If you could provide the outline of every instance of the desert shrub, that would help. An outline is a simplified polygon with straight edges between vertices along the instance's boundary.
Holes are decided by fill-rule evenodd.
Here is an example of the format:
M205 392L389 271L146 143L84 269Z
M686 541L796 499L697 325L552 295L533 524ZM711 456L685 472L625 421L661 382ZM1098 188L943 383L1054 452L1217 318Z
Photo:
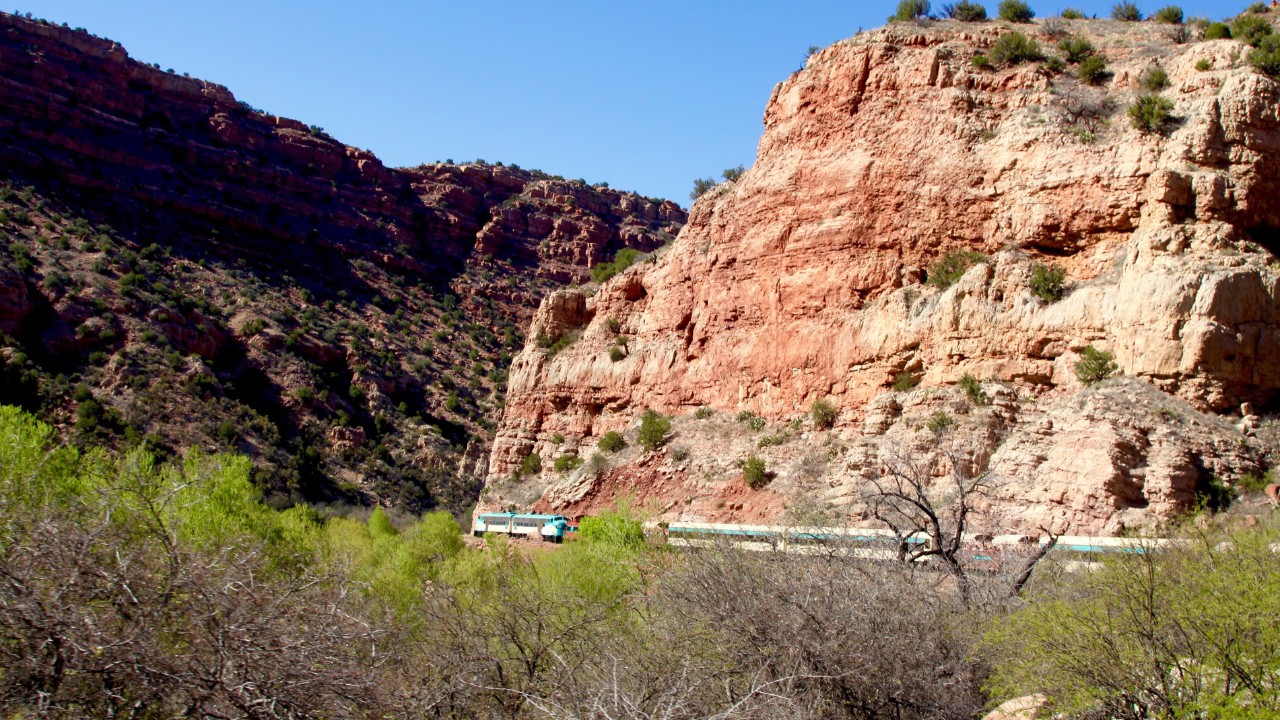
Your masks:
M1259 1L1252 4L1246 8L1245 12L1247 13L1260 15L1268 13L1268 7L1267 3Z
M601 437L598 443L598 447L603 451L613 453L620 451L626 446L625 440L619 432L615 431L610 431Z
M1027 3L1020 0L1002 0L998 6L998 16L1003 20L1015 23L1029 23L1035 16L1034 12Z
M971 63L975 68L982 69L989 69L993 67L991 62L987 55L983 54L977 54L971 59Z
M565 455L557 458L554 462L554 468L556 472L569 472L579 467L583 464L583 460L579 457L575 455Z
M1210 60L1202 58L1203 59L1198 60L1195 66L1195 70L1203 72L1204 71L1208 71L1212 69L1212 63Z
M988 256L976 251L962 250L948 252L929 266L927 283L942 290L946 289L962 278L969 268L975 264L986 260Z
M909 21L919 17L923 17L928 15L930 10L930 3L926 0L901 0L894 15L889 20L898 22Z
M908 391L916 387L920 381L920 377L908 371L904 370L895 375L892 386L895 391L902 392Z
M1067 65L1064 60L1056 56L1050 56L1045 61L1045 68L1054 73L1061 73L1065 71Z
M744 166L740 164L738 166L725 169L721 174L725 181L735 182L741 179L746 170Z
M627 356L626 352L622 346L615 345L610 348L609 355L611 362L618 362L626 358Z
M1231 27L1221 22L1213 22L1206 27L1204 31L1203 38L1205 40L1230 39L1232 36Z
M931 431L936 433L941 432L954 426L956 421L945 411L939 410L934 413L926 423L926 427Z
M266 328L266 321L262 318L254 318L242 324L240 328L240 334L246 337L250 337L260 333Z
M1027 62L1035 62L1045 58L1038 42L1019 32L1013 32L1000 36L987 55L994 64L1005 66L1012 66Z
M1112 19L1123 21L1135 22L1143 20L1143 15L1139 9L1133 2L1118 2L1113 7L1111 13Z
M754 455L750 455L745 461L743 465L743 476L745 484L752 489L758 489L768 483L768 475L766 463L764 460Z
M1248 54L1248 62L1260 71L1271 77L1280 77L1280 35L1272 34L1263 38L1257 47Z
M1070 38L1065 38L1058 43L1058 48L1064 55L1066 60L1072 64L1076 64L1095 54L1095 47L1087 38L1072 37Z
M690 199L695 201L718 184L713 178L699 178L694 180L694 185L690 195Z
M1172 24L1182 24L1184 20L1184 13L1181 7L1174 5L1169 5L1160 9L1153 15L1152 19L1157 22Z
M943 5L943 13L949 18L960 21L967 22L978 22L988 20L987 12L984 6L978 3L973 3L966 0L961 0L961 2Z
M1060 15L1063 19L1073 20L1078 19L1083 19L1087 16L1081 10L1073 8L1067 8L1062 11Z
M966 395L968 399L976 405L986 405L991 401L982 389L981 382L976 377L969 373L965 373L960 380L959 385Z
M1032 269L1029 285L1034 296L1048 303L1055 302L1062 298L1065 273L1062 269L1036 263Z
M561 433L554 433L550 439L550 442L555 445L559 445L563 443L565 439L564 435Z
M678 446L672 448L670 451L670 457L673 461L682 462L690 457L691 452L689 448L685 446Z
M701 406L693 414L696 419L706 419L711 417L716 413L713 409L707 406Z
M598 283L603 283L614 276L632 266L642 253L632 248L621 248L611 262L597 265L591 269L592 280Z
M1129 107L1128 111L1133 127L1144 133L1162 133L1173 118L1171 114L1174 106L1172 101L1159 95L1149 94L1141 96Z
M750 410L742 410L737 413L735 420L740 423L745 423L755 419L756 415Z
M1140 85L1146 90L1152 92L1157 92L1168 87L1170 83L1167 72L1162 68L1158 66L1153 66L1145 71L1140 78Z
M830 402L822 398L817 398L812 403L810 409L810 414L815 426L821 428L829 428L834 425L838 415L838 409Z
M1265 18L1256 15L1246 14L1236 17L1231 26L1231 37L1254 47L1258 47L1263 38L1273 33L1271 25Z
M647 451L652 451L659 447L665 440L667 435L671 430L672 424L668 417L650 409L645 411L641 421L637 439L638 443Z
M1280 624L1257 620L1280 614L1280 573L1275 572L1274 545L1280 538L1274 523L1251 529L1210 529L1188 534L1181 545L1159 549L1134 541L1144 551L1109 554L1095 571L1063 575L1062 581L1038 585L1016 612L991 622L984 656L993 659L995 672L988 686L996 700L1042 692L1050 702L1045 717L1186 718L1262 718L1280 715Z
M621 328L621 323L619 319L615 317L608 317L605 322L606 328L611 334L617 334Z
M1118 366L1114 361L1113 353L1098 350L1091 345L1082 350L1080 359L1074 364L1074 371L1077 378L1085 385L1092 385L1109 377L1118 371Z
M1082 60L1078 66L1077 71L1077 78L1083 83L1090 85L1100 85L1110 74L1105 59L1099 55L1091 55Z

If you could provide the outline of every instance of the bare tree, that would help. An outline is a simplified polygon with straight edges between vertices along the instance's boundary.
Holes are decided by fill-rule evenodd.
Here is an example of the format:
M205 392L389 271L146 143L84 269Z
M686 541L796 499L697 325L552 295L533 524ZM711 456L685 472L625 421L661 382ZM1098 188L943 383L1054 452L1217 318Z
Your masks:
M975 540L971 525L981 501L991 496L997 481L990 471L983 469L987 457L978 447L964 444L953 435L945 434L934 446L894 454L884 459L881 474L869 479L862 493L870 514L893 531L898 559L907 564L933 561L952 577L965 604L972 604L974 596L973 560ZM1021 557L1020 566L1009 581L1004 596L1017 595L1030 579L1036 565L1056 543L1056 537L1045 529L1050 541L1028 554L1021 548L1001 552L988 547L982 555L983 572L990 578L996 562Z

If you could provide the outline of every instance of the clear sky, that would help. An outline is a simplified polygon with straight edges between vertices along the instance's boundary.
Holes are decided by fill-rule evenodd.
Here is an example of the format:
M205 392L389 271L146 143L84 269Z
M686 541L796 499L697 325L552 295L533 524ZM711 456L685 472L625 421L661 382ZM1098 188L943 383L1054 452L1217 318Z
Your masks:
M687 203L693 180L754 159L764 107L774 85L801 66L810 46L823 46L884 23L897 1L773 0L592 0L368 0L359 3L334 0L221 0L212 3L169 0L31 0L17 10L117 40L137 59L225 85L240 99L265 110L321 126L340 141L372 150L392 167L440 160L506 162ZM1219 18L1239 12L1248 2L1189 0L1180 3L1188 14ZM1112 2L1030 0L1039 16L1053 15L1069 5L1105 17ZM1137 2L1148 15L1166 2ZM994 16L997 0L987 0L988 12Z

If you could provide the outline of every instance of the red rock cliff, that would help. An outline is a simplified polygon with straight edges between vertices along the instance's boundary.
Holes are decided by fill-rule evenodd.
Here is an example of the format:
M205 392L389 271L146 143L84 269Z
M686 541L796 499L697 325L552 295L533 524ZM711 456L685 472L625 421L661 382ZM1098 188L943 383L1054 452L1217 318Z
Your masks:
M785 508L814 501L860 519L859 488L887 454L937 443L924 420L946 412L980 465L1003 479L994 524L1102 533L1149 522L1189 506L1210 475L1229 478L1257 470L1262 448L1213 414L1272 400L1280 383L1280 187L1280 85L1239 60L1247 48L1231 40L1174 45L1154 26L1074 21L1068 31L1093 38L1114 72L1105 87L1093 88L1037 64L983 71L970 62L1009 27L944 23L928 29L902 25L860 35L819 52L772 93L756 163L739 181L716 187L694 205L689 224L669 251L598 289L562 291L544 300L528 337L579 332L582 339L553 356L531 344L516 358L485 499L490 505L531 504L584 513L628 491L666 518L777 519ZM723 415L752 410L774 425L767 437L732 423L677 418L675 443L691 447L691 460L678 461L633 450L614 458L613 466L513 481L509 476L526 454L590 456L604 431L629 429L645 407L682 416L703 405ZM1143 72L1156 64L1168 71L1175 121L1163 136L1133 130L1125 113ZM1086 346L1112 352L1126 379L1084 390L1072 369ZM986 255L945 291L926 283L933 262L958 249ZM766 490L745 492L732 463L749 453L766 456L778 475ZM1065 271L1067 293L1055 303L1036 298L1028 285L1036 263ZM816 398L826 398L841 410L835 431L823 431L800 419ZM967 373L981 380L997 402L975 408L954 385ZM890 386L903 374L923 381L915 390L896 392ZM609 357L619 332L628 338L622 360Z

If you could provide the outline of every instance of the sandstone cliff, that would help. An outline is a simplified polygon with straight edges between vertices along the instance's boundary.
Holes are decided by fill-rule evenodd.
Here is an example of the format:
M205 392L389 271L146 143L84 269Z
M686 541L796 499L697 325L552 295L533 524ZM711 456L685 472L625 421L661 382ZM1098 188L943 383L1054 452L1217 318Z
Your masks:
M405 169L388 168L371 153L339 142L319 128L251 108L223 87L136 62L117 44L86 32L0 13L0 296L0 402L23 404L83 439L110 444L146 443L162 453L197 447L238 450L258 459L260 483L284 499L378 502L419 510L441 504L460 512L474 500L505 385L505 367L543 292L589 278L589 268L625 247L649 251L669 241L686 217L677 204L500 164L431 164Z
M1102 88L1085 85L1038 62L991 71L970 62L1012 28L994 24L897 25L855 37L819 52L772 93L755 164L738 182L722 184L698 201L674 247L595 290L563 290L545 299L527 336L580 334L580 339L554 355L530 343L514 361L504 418L494 445L485 502L588 511L627 491L666 518L779 519L787 508L817 503L863 521L859 490L888 457L959 441L978 467L1001 480L987 516L991 525L1103 533L1149 524L1191 506L1212 482L1260 472L1265 449L1224 418L1247 403L1265 407L1280 386L1280 187L1280 86L1240 60L1248 48L1233 40L1176 44L1157 25L1072 21L1061 28L1093 40L1114 73ZM592 455L603 432L629 429L645 407L678 416L673 444L689 450L686 461L632 449L595 468L511 479L524 456ZM1154 65L1168 71L1175 121L1164 135L1132 129L1124 109L1140 93L1139 78ZM1072 369L1088 346L1113 353L1124 378L1085 389ZM926 282L934 262L960 249L986 256L944 290ZM763 456L777 475L762 491L746 490L733 463L750 453ZM1034 296L1028 282L1037 264L1065 272L1066 295L1054 303ZM841 410L834 430L815 429L804 413L820 397ZM966 373L981 380L990 405L971 402L955 385ZM723 419L745 410L770 423L760 432ZM1051 48L1058 29L1029 26ZM683 418L704 405L721 420ZM891 389L900 376L921 381L913 390ZM940 411L954 428L928 428Z

